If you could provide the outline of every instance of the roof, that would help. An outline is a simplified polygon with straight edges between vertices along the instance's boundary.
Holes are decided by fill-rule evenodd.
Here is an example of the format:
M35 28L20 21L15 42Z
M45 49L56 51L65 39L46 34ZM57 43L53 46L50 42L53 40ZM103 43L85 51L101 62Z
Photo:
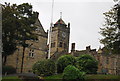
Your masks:
M66 25L64 21L60 18L55 24L62 24Z
M42 35L47 35L47 34L44 29L39 19L37 19L35 23L35 24L38 28L36 29L40 32L38 33Z

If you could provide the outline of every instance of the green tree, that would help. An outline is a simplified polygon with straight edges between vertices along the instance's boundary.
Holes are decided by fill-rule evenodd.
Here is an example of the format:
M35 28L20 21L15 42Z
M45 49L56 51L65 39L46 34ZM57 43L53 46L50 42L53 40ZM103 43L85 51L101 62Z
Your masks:
M97 72L98 67L98 63L97 60L96 60L91 56L87 54L86 55L82 55L77 58L76 67L81 71L85 72L89 74L96 74Z
M62 73L65 67L67 67L69 65L75 65L76 60L74 56L70 55L64 55L60 57L59 57L57 61L57 71L58 73Z
M19 4L17 8L18 10L19 15L18 16L19 21L18 32L19 32L18 37L19 41L18 39L19 43L19 46L20 44L23 48L22 62L21 67L21 73L22 73L24 61L24 55L26 47L30 46L28 42L27 44L27 40L37 40L37 33L36 35L35 30L38 28L33 24L35 23L37 18L38 18L38 13L33 11L32 9L32 5L31 5L27 3L24 3L20 5Z
M2 36L3 50L2 55L3 59L2 63L3 61L3 65L5 65L6 61L8 55L13 54L16 49L17 49L16 46L17 45L16 38L17 34L16 36L17 26L16 22L17 24L18 22L18 20L14 14L17 14L16 5L14 4L12 5L5 3L5 5L2 5Z
M32 69L35 74L42 75L46 76L54 74L56 69L55 66L56 68L55 63L54 61L50 59L46 59L46 60L39 61L34 64L32 68Z
M84 81L85 77L85 73L84 72L80 72L80 70L74 66L70 65L69 65L64 69L63 74L63 79L66 81L74 80L77 81Z
M120 15L119 17L120 13L120 9L119 5L115 5L113 8L108 11L109 12L104 13L105 18L105 22L103 26L105 27L103 28L99 28L101 29L100 33L104 38L99 41L103 44L104 44L104 52L109 53L109 54L112 53L118 53L116 54L120 53L120 49L119 51L120 47Z
M2 34L3 40L2 39L3 43L3 58L4 56L7 57L7 55L13 54L16 49L16 47L17 45L21 45L23 48L22 62L21 67L21 71L22 73L24 59L24 55L25 49L26 47L31 46L25 41L30 40L37 40L37 35L35 34L35 30L38 28L33 24L35 23L37 18L38 18L38 13L33 11L32 9L32 5L28 4L29 3L24 3L19 5L13 4L14 5L10 5L10 3L7 4L6 2L4 6L3 4L3 13L2 11L3 17L3 30Z

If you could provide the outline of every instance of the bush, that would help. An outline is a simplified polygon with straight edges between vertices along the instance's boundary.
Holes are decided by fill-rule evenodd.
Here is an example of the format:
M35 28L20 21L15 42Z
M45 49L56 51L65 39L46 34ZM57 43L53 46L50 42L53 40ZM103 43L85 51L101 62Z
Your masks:
M43 76L46 76L51 75L55 73L55 65L54 61L53 61L49 59L41 61L39 61L34 64L32 70L33 68L33 73Z
M77 80L81 79L79 80L84 80L84 77L85 73L84 72L80 72L80 70L74 66L70 65L69 65L64 69L63 74L63 79L66 80L73 80L73 79Z
M69 55L66 55L59 57L57 61L57 73L62 73L65 67L67 67L69 65L75 65L76 60L73 56Z
M83 71L89 74L96 74L97 72L98 67L98 63L97 60L92 57L93 56L87 55L82 55L78 57L77 60L76 67L80 69L79 70Z
M3 76L6 72L8 74L12 74L16 73L16 69L14 67L10 66L2 66L2 72Z

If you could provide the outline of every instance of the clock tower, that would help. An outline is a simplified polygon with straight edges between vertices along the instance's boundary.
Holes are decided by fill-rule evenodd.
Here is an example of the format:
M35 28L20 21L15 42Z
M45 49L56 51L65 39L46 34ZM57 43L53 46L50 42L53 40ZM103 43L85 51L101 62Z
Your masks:
M52 28L51 37L51 53L50 51L51 56L56 54L57 52L57 54L62 52L63 53L68 53L69 47L69 42L70 28L70 24L69 22L67 26L64 21L63 21L61 17L54 25Z

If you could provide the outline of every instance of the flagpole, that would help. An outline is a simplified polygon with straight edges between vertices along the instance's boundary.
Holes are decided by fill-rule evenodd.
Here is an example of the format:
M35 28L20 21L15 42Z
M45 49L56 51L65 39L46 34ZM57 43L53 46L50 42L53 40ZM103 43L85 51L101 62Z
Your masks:
M50 59L51 47L51 35L53 23L53 10L54 4L54 0L52 0L52 6L51 19L50 27L49 34L49 48L48 55L48 59Z

